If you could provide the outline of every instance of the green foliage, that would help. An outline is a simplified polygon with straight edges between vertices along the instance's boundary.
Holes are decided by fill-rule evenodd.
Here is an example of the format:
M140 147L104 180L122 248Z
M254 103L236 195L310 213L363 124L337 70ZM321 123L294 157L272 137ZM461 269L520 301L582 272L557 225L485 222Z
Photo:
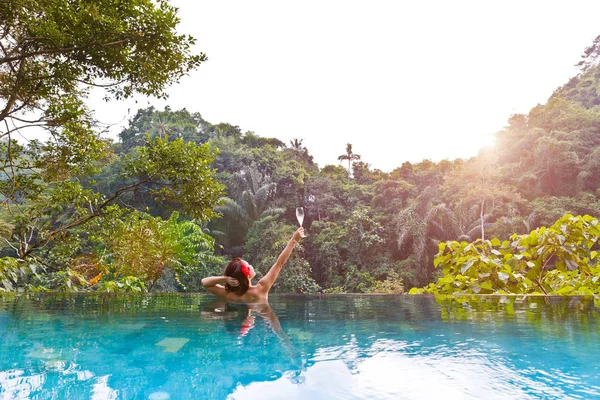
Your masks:
M152 107L138 110L136 114L129 122L129 126L121 131L119 135L121 142L121 152L126 153L135 147L144 146L148 138L164 137L167 136L175 139L180 138L187 142L194 142L199 144L208 141L208 135L202 132L203 126L207 124L202 118L199 113L191 113L185 109L173 111L167 106L164 111L159 111Z
M373 276L367 271L360 271L356 266L349 264L342 266L341 274L333 278L331 286L325 290L325 293L369 293L377 286L377 282Z
M449 293L541 293L580 294L597 293L598 244L586 245L595 235L592 220L563 218L564 214L600 216L600 71L597 40L586 50L581 73L555 92L549 100L525 114L513 115L496 137L496 146L468 160L403 162L391 174L376 170L354 153L350 143L339 158L343 165L317 166L301 138L286 143L276 138L264 138L228 123L211 124L195 111L149 108L138 110L114 144L100 135L84 100L92 85L107 86L106 98L122 98L137 94L164 96L166 86L203 62L206 56L189 51L194 39L176 34L176 10L165 1L142 0L121 5L104 1L83 4L61 0L0 3L3 36L0 54L0 98L5 102L0 117L0 157L0 290L94 290L134 292L200 290L200 278L221 273L225 258L214 255L215 239L218 254L231 255L245 249L247 258L258 267L259 276L271 266L297 224L293 209L304 206L307 235L276 281L275 290L308 293L323 289L328 292L400 293L406 288L437 282L417 291ZM16 141L17 127L42 126L50 140Z
M349 216L344 225L346 235L342 239L347 245L347 256L351 263L356 263L357 265L366 266L373 260L377 258L380 252L383 252L384 232L383 227L376 221L368 215L368 211L364 208L356 207Z
M369 215L367 208L357 207L347 217L343 224L332 222L314 222L311 227L310 246L312 250L309 259L312 265L320 265L319 269L313 268L318 282L328 288L335 288L335 291L350 292L369 292L376 284L375 271L381 263L385 262L385 242L386 232L379 222Z
M418 262L417 281L422 282L428 281L431 271L431 249L437 246L437 243L450 235L452 219L450 217L451 212L444 203L435 204L436 191L431 187L427 187L421 194L410 202L396 217L396 231L397 237L396 242L399 249L404 250Z
M412 185L402 180L384 179L386 180L379 180L374 183L375 189L371 202L371 206L387 214L393 214L402 210L405 206L407 201L412 193L413 185Z
M282 210L270 207L276 191L277 185L271 181L270 176L265 176L259 172L257 167L252 165L233 175L231 180L232 186L230 190L232 198L224 197L219 200L219 205L214 209L222 215L222 220L216 224L217 227L226 226L230 232L225 241L229 245L233 246L242 244L248 230L252 225L256 221L263 215L276 214Z
M124 164L124 173L126 177L138 177L140 183L145 184L155 183L154 187L150 188L149 193L160 201L176 204L187 214L202 221L206 221L216 216L212 208L222 193L223 187L213 177L214 170L210 167L214 159L214 155L208 144L198 145L192 142L186 142L180 138L170 142L166 136L149 139L147 145L137 148L137 156L127 157Z
M546 196L537 198L529 203L535 214L535 218L539 225L550 225L565 214L582 215L588 214L594 216L600 216L600 199L589 193L584 193L575 197L556 197Z
M548 132L556 131L569 132L579 131L588 128L596 128L600 120L600 114L597 110L591 109L587 109L575 103L554 95L546 104L537 106L532 109L528 116L528 124L532 127L538 127L543 129Z
M95 122L84 101L91 87L98 86L105 88L107 98L127 98L136 93L165 97L165 88L206 60L205 54L193 55L190 50L195 39L174 32L178 22L175 9L165 1L142 0L120 4L104 0L83 3L63 0L0 2L0 22L3 34L0 55L0 98L6 103L0 112L1 138L0 154L3 176L0 193L9 204L27 200L36 201L43 192L52 189L52 184L66 182L76 176L97 173L98 164L111 157L108 144L94 129ZM22 129L36 126L45 130L51 139L43 143L25 135L30 131ZM26 148L13 139L18 132L30 143Z
M30 284L26 285L25 288L30 291L34 291L45 292L49 291L56 292L75 292L85 290L87 283L86 279L80 274L70 268L67 268L63 270L52 272L47 274L34 276Z
M457 293L494 294L530 294L583 295L600 294L600 267L598 255L598 239L600 235L599 220L588 215L575 217L568 214L558 220L550 228L542 227L523 235L513 235L510 241L501 242L497 239L469 243L452 241L440 243L439 252L434 261L436 267L442 268L444 275L435 283L429 285L422 289L412 289L410 293L452 294Z
M24 0L17 2L2 2L0 8L0 20L5 28L3 39L6 43L0 65L8 64L17 72L12 80L6 80L27 90L14 92L20 94L21 99L27 99L30 93L36 93L30 102L41 100L52 106L51 98L75 92L79 82L112 84L110 92L118 98L129 96L135 92L151 95L164 95L163 88L169 84L175 82L207 59L204 54L195 55L190 53L190 47L195 43L192 37L176 34L175 29L179 21L176 15L176 9L165 1L142 0L115 5L113 1L101 0L85 3L62 0Z
M141 293L146 292L146 287L143 280L137 277L131 276L119 277L115 276L111 276L101 280L97 285L96 289L100 292L127 293L127 292L136 293Z
M27 273L25 267L20 266L17 260L9 257L5 257L0 260L0 290L1 292L14 290L17 282Z
M331 287L336 275L340 275L342 266L347 252L347 243L343 240L347 233L345 228L333 222L314 222L311 227L311 235L309 240L312 245L312 251L308 252L314 269L317 282L326 287Z
M3 217L5 223L12 227L12 235L6 240L19 259L24 260L37 254L45 258L56 268L62 268L82 249L86 225L97 219L103 219L105 210L125 193L144 189L159 202L177 206L189 215L205 221L216 215L212 208L222 193L222 186L213 179L213 171L210 166L214 155L207 145L198 145L192 142L185 143L181 138L170 142L167 137L148 140L146 146L137 148L135 154L127 156L123 168L123 174L128 181L114 191L111 196L106 196L92 189L84 187L80 181L73 179L62 181L25 193L18 193L19 198L7 196L5 204L7 212Z
M147 140L139 140L145 131L121 135L128 140L119 146L131 151L123 161L111 151L110 143L95 130L96 122L84 103L91 87L105 87L106 99L122 99L137 94L165 97L165 88L206 60L205 54L192 54L193 37L177 34L177 10L166 1L143 0L116 4L110 1L76 2L61 0L25 1L0 3L0 24L2 28L0 59L0 98L5 101L0 113L0 157L2 164L0 171L1 228L4 242L0 280L3 290L80 290L88 288L88 281L107 290L145 290L144 284L157 282L164 264L183 274L189 266L212 256L212 239L193 223L180 221L177 212L165 220L112 205L126 195L141 191L162 205L174 206L202 222L216 216L213 208L223 189L215 180L210 165L215 155L208 145L198 145L202 121L199 115L167 110L157 118L168 120L149 133ZM27 128L36 126L45 130L50 140L44 141L26 136ZM91 175L102 176L111 176L111 183L98 190ZM144 130L148 123L143 119L155 111L139 112L134 121ZM28 145L14 139L18 132ZM131 252L133 247L144 252L136 255ZM167 132L178 138L169 142ZM112 176L103 169L107 164Z
M374 293L389 294L402 294L404 291L404 284L402 279L396 272L392 271L384 281L377 281L374 286L370 291Z
M182 220L175 211L167 221L139 212L127 212L117 206L111 206L106 217L97 227L97 232L92 238L97 244L98 259L103 268L99 271L95 270L99 290L109 290L133 285L141 290L151 290L167 268L174 271L178 280L180 275L187 275L215 261L213 254L214 239L207 234L194 221ZM137 279L144 285L139 286L136 280L130 280L131 276Z

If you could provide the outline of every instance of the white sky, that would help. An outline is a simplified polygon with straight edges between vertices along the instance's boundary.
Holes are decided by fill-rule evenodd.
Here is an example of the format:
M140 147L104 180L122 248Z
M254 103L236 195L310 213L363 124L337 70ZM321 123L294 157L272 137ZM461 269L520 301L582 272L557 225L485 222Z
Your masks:
M161 109L168 103L173 109L184 108L199 112L211 123L227 122L266 137L276 137L287 142L293 138L301 138L319 165L337 164L337 156L344 153L346 142L352 143L355 152L374 167L388 172L405 161L417 162L428 157L435 161L474 156L480 147L493 143L493 134L504 126L512 113L526 112L538 103L544 103L554 90L577 72L574 66L583 51L599 33L600 0L551 1L545 0L448 1L322 0L287 1L277 0L172 0L180 9L181 25L179 31L197 37L197 49L206 52L210 60L169 90L170 98L167 102L143 98L137 101L103 103L95 97L90 102L101 122L118 123L113 129L116 134L138 107L154 106Z

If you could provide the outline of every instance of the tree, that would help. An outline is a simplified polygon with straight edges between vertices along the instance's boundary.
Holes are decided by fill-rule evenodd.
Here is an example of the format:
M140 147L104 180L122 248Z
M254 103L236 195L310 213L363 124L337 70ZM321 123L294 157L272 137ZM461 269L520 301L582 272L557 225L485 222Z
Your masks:
M124 163L127 157L135 157L140 147L148 146L149 142L157 138L168 138L168 142L181 139L185 142L192 142L198 144L205 143L209 137L202 132L202 127L207 124L197 112L192 113L185 109L174 111L167 105L163 112L151 107L138 110L134 117L130 119L129 123L119 134L120 141L111 146L112 150L119 156L110 164L102 166L102 171L88 178L82 178L85 187L97 190L106 196L110 196L118 188L133 183L132 179L125 179L123 172ZM160 216L167 220L175 204L167 203L158 204L148 190L148 185L144 185L133 190L122 194L119 199L120 203L139 210L143 210L154 216Z
M295 139L290 140L290 144L292 149L298 152L301 152L306 148L302 145L303 139L293 138Z
M414 183L414 166L409 162L407 161L402 163L401 167L394 169L391 174L390 174L392 178L401 179L410 183Z
M595 65L597 65L598 59L600 59L600 35L594 39L592 44L584 50L584 52L581 57L582 59L576 64L582 71L586 71Z
M600 78L600 65L596 65L583 71L579 74L573 77L564 85L556 90L553 94L551 98L558 97L562 97L570 102L578 104L588 109L590 109L600 104L600 94L597 89Z
M80 272L87 273L90 282L99 284L99 289L118 288L119 283L123 284L125 277L137 278L144 284L143 289L152 290L167 268L173 270L176 278L204 268L216 259L213 254L214 239L204 232L201 226L190 220L181 220L178 212L172 213L169 219L154 218L147 214L139 212L126 213L118 207L112 206L107 212L107 218L93 228L94 238L98 243L95 255L97 270L90 274L90 268L85 268ZM78 270L79 264L75 264L73 269Z
M177 34L175 30L179 21L176 15L176 9L164 1L143 0L115 5L113 1L75 2L63 0L0 2L0 77L0 99L6 103L0 108L0 129L3 181L0 191L7 205L36 200L44 191L51 190L78 175L98 172L98 163L107 161L111 156L107 140L102 139L96 129L92 115L83 102L92 87L104 87L106 98L120 99L129 97L136 93L164 97L166 88L207 59L204 54L191 54L190 47L196 42L191 37ZM47 142L33 140L26 133L42 129L51 137ZM14 139L17 133L25 138L26 146Z
M348 143L347 142L346 149L346 154L345 154L338 156L338 160L341 161L348 160L348 184L350 180L351 169L351 165L352 161L360 160L361 156L357 154L354 154L352 148L352 144Z
M337 166L327 166L321 170L319 175L313 177L308 185L305 205L307 206L307 212L313 214L310 219L320 221L323 219L334 220L338 217L345 217L345 211L342 205L343 197L343 183L346 178L346 172L344 168ZM340 169L342 176L338 179L337 169ZM322 171L328 171L333 168L331 175Z
M230 193L230 197L224 197L220 199L220 204L214 209L218 212L222 214L224 220L218 223L224 227L220 228L229 236L229 245L238 245L243 243L246 233L255 222L267 211L272 212L275 210L269 210L270 201L273 199L277 185L267 176L262 176L255 166L243 168L244 169L235 175L237 189Z
M4 184L0 191L9 203L34 199L51 185L67 181L75 176L98 172L98 163L106 161L112 156L107 143L94 128L96 123L83 101L93 87L104 87L106 99L123 99L137 93L165 98L165 88L207 60L204 54L191 54L190 47L195 43L192 37L177 34L175 30L179 21L176 15L176 9L164 1L143 0L115 5L113 1L77 2L62 0L0 2L0 77L0 100L5 102L0 109L0 138L3 144L1 149ZM50 140L43 142L33 139L27 132L35 132L34 137L39 137L39 130L44 130ZM17 134L25 139L26 146L14 139Z
M89 245L84 227L104 215L105 211L125 193L146 189L157 201L178 204L185 213L202 221L212 217L214 204L223 190L214 179L210 164L215 156L207 145L199 146L179 138L169 141L167 134L145 139L145 145L123 159L122 175L128 183L115 187L114 192L103 194L91 187L84 187L81 182L115 159L109 140L103 139L91 112L83 102L92 88L104 88L106 99L124 99L137 93L166 98L165 88L207 60L205 55L190 52L195 39L175 32L179 21L175 9L165 1L144 0L116 3L112 1L77 2L64 0L20 0L0 3L0 103L0 176L0 198L3 206L2 221L13 228L4 241L21 269L39 267L70 277L69 260ZM40 131L45 131L47 140L40 140Z
M157 136L163 137L167 135L173 140L181 137L185 142L192 141L198 143L202 143L208 141L208 136L201 131L201 127L206 124L199 113L191 113L185 109L173 111L167 105L164 111L159 111L152 107L138 110L136 114L129 122L128 126L118 134L122 144L121 149L124 154L133 148L139 146L143 146L146 142L148 134L151 139Z
M138 148L136 155L126 159L123 168L123 175L130 183L120 187L109 197L90 189L84 189L78 181L61 181L28 197L26 202L20 201L14 196L6 199L6 207L10 215L10 221L14 226L14 231L10 241L19 258L24 259L54 240L59 239L74 229L102 216L105 209L112 204L123 194L136 190L145 190L159 202L170 202L179 205L185 213L202 221L208 220L216 215L212 209L222 192L222 186L213 179L210 164L214 157L207 143L199 146L191 142L186 143L181 139L169 142L167 137L163 138L158 137L148 142L147 146ZM8 184L3 182L0 188L5 188Z
M306 152L306 148L302 145L303 139L293 138L295 139L290 140L290 144L294 159L297 159L299 155L301 155Z
M176 15L176 9L164 1L143 0L115 5L114 1L75 2L64 0L22 0L0 3L0 18L2 31L0 53L0 97L6 102L0 113L0 123L4 123L2 138L25 127L36 126L45 128L55 140L71 146L48 146L47 150L57 154L59 150L69 149L63 157L72 156L83 148L89 155L90 149L85 148L89 141L98 141L92 130L92 118L83 101L92 86L106 88L106 98L123 99L138 93L166 98L165 88L198 66L207 59L203 53L191 54L190 47L196 42L192 37L177 34L175 29L179 21Z
M443 189L443 195L454 211L460 224L456 234L472 236L475 232L470 228L473 221L473 211L477 211L479 215L479 237L485 240L485 229L492 220L495 214L504 214L510 204L517 204L521 202L521 197L511 185L505 184L502 180L496 159L490 151L482 151L479 156L468 161L461 167L446 174Z
M260 148L268 146L272 146L274 148L281 148L285 147L285 143L280 140L276 138L264 138L257 135L253 132L249 131L245 133L240 142L250 148Z
M445 240L452 231L452 224L448 207L445 203L434 204L436 192L434 188L428 187L402 211L396 217L397 245L400 250L409 250L408 256L416 259L419 264L418 278L419 282L427 281L430 274L430 262L435 248L440 240Z
M600 235L600 225L598 220L588 215L574 217L570 214L566 214L549 227L541 227L527 234L511 236L511 240L502 242L496 238L489 240L477 240L471 243L451 241L440 243L434 264L442 269L444 276L422 289L414 288L411 293L450 294L454 293L501 294L600 295L600 270L597 246Z

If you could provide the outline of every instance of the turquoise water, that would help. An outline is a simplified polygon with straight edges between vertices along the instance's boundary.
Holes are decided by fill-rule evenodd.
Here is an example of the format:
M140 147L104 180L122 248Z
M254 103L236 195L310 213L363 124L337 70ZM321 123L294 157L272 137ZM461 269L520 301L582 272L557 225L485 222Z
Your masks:
M271 296L269 308L222 304L205 295L143 295L0 295L0 399L392 399L459 399L600 398L600 307L591 299L473 297L444 300L426 296Z

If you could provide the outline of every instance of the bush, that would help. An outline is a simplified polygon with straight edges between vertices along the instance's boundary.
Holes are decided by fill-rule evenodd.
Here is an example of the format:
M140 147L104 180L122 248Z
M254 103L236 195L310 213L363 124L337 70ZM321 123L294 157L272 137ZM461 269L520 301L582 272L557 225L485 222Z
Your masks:
M563 295L600 295L600 269L598 253L598 241L600 234L599 220L588 215L574 217L568 213L549 228L542 227L524 235L513 235L510 241L501 242L496 238L484 241L478 240L472 243L451 241L440 243L439 251L434 261L435 266L443 269L444 275L435 282L421 289L415 288L411 289L410 294L422 293L445 294L461 293L468 294L540 294Z

